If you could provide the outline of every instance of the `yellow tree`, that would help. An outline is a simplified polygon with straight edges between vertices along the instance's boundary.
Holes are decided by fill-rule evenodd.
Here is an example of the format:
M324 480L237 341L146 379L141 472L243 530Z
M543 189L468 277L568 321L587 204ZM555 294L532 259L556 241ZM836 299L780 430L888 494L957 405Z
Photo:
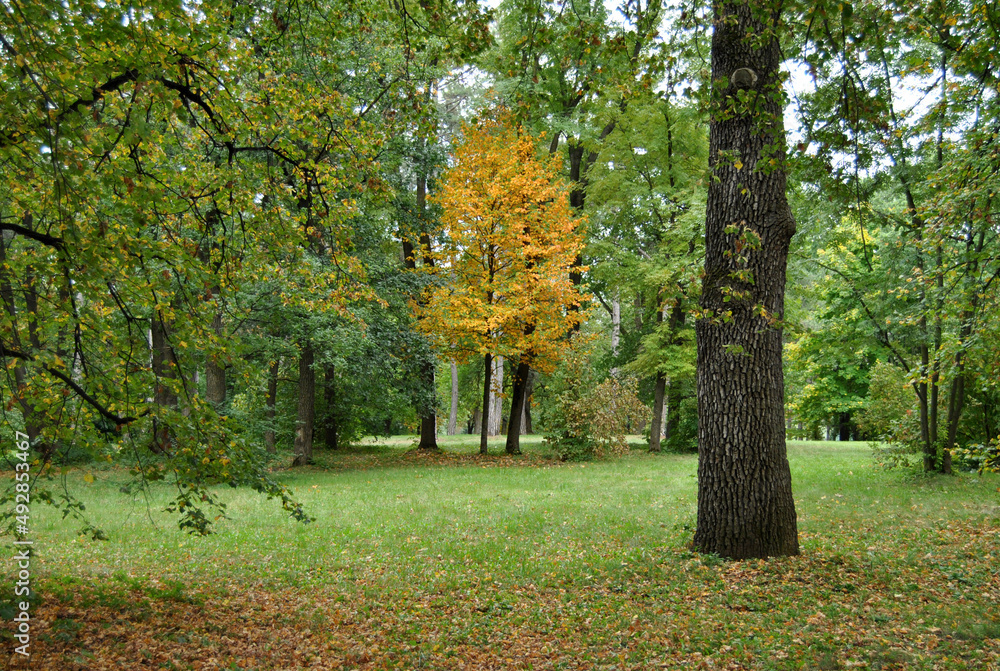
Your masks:
M569 346L565 335L579 320L579 312L568 309L579 305L581 298L568 273L582 246L581 219L574 217L569 203L569 187L558 178L559 159L539 160L536 148L539 140L515 124L509 112L500 108L463 127L463 136L454 149L452 166L444 173L441 188L432 200L442 207L440 245L433 253L438 281L431 284L423 306L421 327L451 347L460 359L484 356L485 375L483 408L487 408L493 356L503 356L517 362L506 448L509 453L519 453L519 435L525 383L530 367L543 371L550 370ZM484 420L479 451L487 452L487 430Z

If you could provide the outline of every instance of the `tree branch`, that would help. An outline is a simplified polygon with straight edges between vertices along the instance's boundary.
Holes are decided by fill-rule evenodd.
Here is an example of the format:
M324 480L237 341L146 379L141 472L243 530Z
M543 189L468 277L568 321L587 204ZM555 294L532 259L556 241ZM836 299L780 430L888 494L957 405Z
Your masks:
M69 387L83 400L90 405L105 418L113 422L118 426L136 421L139 417L126 416L124 417L114 414L88 393L68 376L60 371L43 364L44 370L61 381ZM0 343L0 356L24 360L30 362L34 361L34 357L26 353L6 347L3 343Z
M54 248L62 250L65 249L65 241L61 238L34 231L30 229L17 224L0 222L0 231L10 231Z

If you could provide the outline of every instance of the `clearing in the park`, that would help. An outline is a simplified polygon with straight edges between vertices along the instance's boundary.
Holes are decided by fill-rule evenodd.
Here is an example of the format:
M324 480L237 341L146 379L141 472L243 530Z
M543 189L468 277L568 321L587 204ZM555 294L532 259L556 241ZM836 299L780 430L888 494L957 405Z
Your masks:
M50 509L39 508L35 537L36 588L43 598L35 607L32 669L500 669L991 669L1000 664L1000 539L998 475L921 476L876 467L866 443L794 442L789 445L803 555L765 561L728 562L689 551L696 511L696 457L632 452L623 458L585 463L560 463L534 436L524 439L525 455L479 457L477 435L442 439L441 453L420 452L412 436L364 443L285 476L317 521L301 526L249 491L224 492L228 514L211 537L185 535L161 509L170 492L154 486L149 500L119 492L122 472L87 468L70 471L66 479L85 497L94 522L106 530L108 541L90 541Z

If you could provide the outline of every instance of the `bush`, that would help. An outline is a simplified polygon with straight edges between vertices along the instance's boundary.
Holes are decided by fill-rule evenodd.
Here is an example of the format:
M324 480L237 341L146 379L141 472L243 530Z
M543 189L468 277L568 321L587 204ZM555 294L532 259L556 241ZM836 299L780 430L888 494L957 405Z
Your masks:
M612 455L621 455L628 451L626 432L629 425L637 425L648 420L649 409L637 397L637 381L633 378L609 378L598 384L593 385L592 373L579 373L589 369L583 363L582 356L576 353L550 379L546 385L550 403L546 415L546 439L564 461L576 461Z
M1000 473L1000 436L985 444L974 444L959 448L955 448L952 452L953 461L957 467L965 470L983 473L989 472Z
M878 361L871 371L869 389L864 406L857 418L857 423L862 432L870 437L874 457L877 463L888 468L910 466L912 457L919 452L919 427L918 418L914 410L914 396L905 372L887 362Z
M919 425L914 410L915 399L905 372L886 362L880 361L873 367L870 378L869 388L864 407L857 416L857 423L860 429L874 440L882 440L893 443L916 444L919 436Z

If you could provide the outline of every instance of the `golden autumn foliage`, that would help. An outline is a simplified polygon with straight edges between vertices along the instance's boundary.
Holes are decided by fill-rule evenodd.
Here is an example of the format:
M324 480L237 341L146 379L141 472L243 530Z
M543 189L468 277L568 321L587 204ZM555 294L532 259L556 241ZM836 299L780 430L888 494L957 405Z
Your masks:
M440 190L432 200L443 208L439 238L443 241L434 252L434 272L441 281L432 284L419 311L421 328L436 337L462 357L490 353L503 356L530 356L534 367L545 371L557 361L567 344L564 336L579 318L579 313L566 308L580 303L581 295L569 278L569 269L582 248L581 218L575 217L568 200L568 186L558 178L559 159L539 160L536 151L537 139L514 124L509 113L501 110L463 127L463 137L453 151L453 166L445 172Z

